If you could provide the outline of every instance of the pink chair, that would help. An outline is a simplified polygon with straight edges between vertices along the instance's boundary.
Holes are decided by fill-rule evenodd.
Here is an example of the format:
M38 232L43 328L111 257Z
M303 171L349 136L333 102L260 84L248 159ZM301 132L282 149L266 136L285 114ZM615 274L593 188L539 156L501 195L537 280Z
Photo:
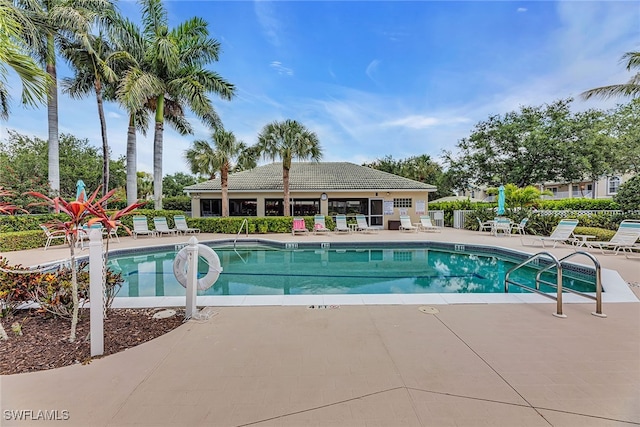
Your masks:
M306 227L304 218L295 217L293 220L292 235L294 235L297 233L308 233L308 231Z

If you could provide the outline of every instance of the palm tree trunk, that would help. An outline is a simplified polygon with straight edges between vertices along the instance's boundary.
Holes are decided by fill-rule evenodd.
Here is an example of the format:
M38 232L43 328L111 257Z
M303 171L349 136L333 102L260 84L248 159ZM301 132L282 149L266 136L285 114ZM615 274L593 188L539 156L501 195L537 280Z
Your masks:
M154 208L157 210L162 210L162 171L163 149L163 123L164 97L159 95L157 103L154 140L153 166L154 176L154 180L153 184L154 190Z
M229 217L229 211L228 188L228 172L229 168L228 165L224 165L221 169L221 181L222 203L222 217Z
M289 181L289 174L290 170L283 166L283 178L284 200L284 216L290 216L291 214L290 204Z
M55 59L55 45L53 35L47 35L47 48L48 52L46 64L46 73L50 76L51 80L49 88L47 111L48 121L48 177L51 195L59 195L60 191L59 149L58 124L58 106L57 77Z
M105 119L101 89L101 85L100 80L95 80L95 90L99 116L101 128L101 132L103 148L103 186L102 193L103 195L108 192L109 184L109 148L107 136L106 120ZM103 202L106 208L107 201Z
M134 203L138 200L137 193L137 167L136 140L135 117L134 113L130 115L127 137L126 177L127 199L127 205L130 205Z

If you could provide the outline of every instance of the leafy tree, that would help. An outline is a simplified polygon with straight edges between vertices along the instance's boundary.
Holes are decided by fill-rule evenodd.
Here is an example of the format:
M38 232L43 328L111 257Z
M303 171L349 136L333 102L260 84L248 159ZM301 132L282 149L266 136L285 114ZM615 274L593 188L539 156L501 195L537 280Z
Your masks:
M29 106L36 106L46 102L47 86L49 82L45 73L28 53L29 46L19 36L25 32L35 32L35 26L21 14L20 10L14 7L12 3L7 0L0 0L0 119L7 120L10 110L9 106L10 96L9 89L6 85L7 70L4 64L8 65L20 78L22 85L22 104Z
M319 161L322 157L322 151L317 135L309 130L300 123L294 120L288 119L282 122L275 121L266 125L261 131L258 137L258 142L257 146L260 153L266 158L272 160L281 159L283 168L284 208L285 215L290 215L290 204L289 175L292 160L294 159Z
M617 193L614 197L614 201L619 204L620 208L625 211L640 210L640 175L637 175L621 185Z
M185 151L185 157L193 173L207 176L211 179L215 178L216 173L220 172L222 199L222 216L225 217L229 216L228 184L228 176L234 167L234 163L238 164L238 159L244 158L244 162L249 161L245 158L254 154L254 151L248 151L244 142L236 140L235 135L231 132L218 127L212 134L213 145L203 140L197 140L193 142L193 147Z
M635 99L625 105L619 105L611 111L607 121L609 135L613 138L611 149L615 157L612 162L615 166L615 172L622 173L630 172L640 174L640 99ZM602 151L606 151L609 149L605 146Z
M640 70L628 80L626 83L610 85L596 88L586 91L581 94L584 99L588 99L592 97L609 98L623 96L636 97L640 95ZM621 62L625 62L627 71L631 71L634 69L640 69L640 52L627 52L621 57Z
M153 193L153 177L150 173L144 172L137 172L137 183L138 199L146 199L150 197Z
M78 35L88 34L90 27L96 23L101 16L105 16L113 10L113 3L109 0L32 0L18 2L24 17L31 22L37 31L24 34L28 43L34 51L37 58L44 66L49 77L48 98L48 178L51 191L58 195L61 189L59 155L58 114L58 100L56 58L56 46L67 37Z
M187 186L195 184L198 182L194 176L180 172L170 175L166 175L163 179L163 189L165 197L173 197L184 196L183 189Z

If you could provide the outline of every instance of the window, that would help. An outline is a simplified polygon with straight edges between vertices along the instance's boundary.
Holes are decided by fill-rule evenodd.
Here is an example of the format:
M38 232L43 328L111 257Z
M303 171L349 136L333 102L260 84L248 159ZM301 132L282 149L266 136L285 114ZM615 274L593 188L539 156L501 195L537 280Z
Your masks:
M579 188L578 185L572 185L572 193L574 194L579 192Z
M315 215L320 213L320 203L318 199L307 200L298 199L291 201L292 216L310 216Z
M552 187L554 188L550 188L551 192L555 195L557 194L558 190L558 188L556 187Z
M284 206L284 199L265 199L265 216L283 216Z
M229 216L257 216L257 203L256 199L229 199Z
M337 214L344 214L350 216L354 216L357 214L361 214L368 215L368 199L330 199L328 203L328 213L330 216L334 216Z
M608 180L608 194L616 194L618 191L621 181L619 177L610 177Z
M221 216L222 211L221 204L221 199L200 199L201 214L203 217L214 216Z
M412 206L412 199L410 198L394 198L393 201L394 204L394 208L411 208Z

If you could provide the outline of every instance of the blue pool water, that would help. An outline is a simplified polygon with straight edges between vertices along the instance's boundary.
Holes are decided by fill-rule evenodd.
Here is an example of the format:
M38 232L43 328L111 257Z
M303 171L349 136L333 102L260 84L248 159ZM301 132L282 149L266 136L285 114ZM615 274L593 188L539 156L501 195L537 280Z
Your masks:
M214 248L220 259L223 271L215 284L201 295L213 295L390 294L435 293L504 293L504 275L518 260L510 260L490 254L477 254L422 247L410 248L335 248L281 249L259 246L239 248ZM114 271L121 272L125 281L118 297L158 296L181 296L186 292L173 275L173 262L176 250L161 251L114 256L110 256L109 265ZM563 286L585 292L595 292L594 278L583 274L568 275L565 270ZM516 271L510 278L530 286L537 270L524 268ZM207 272L207 264L201 258L198 269L201 276ZM511 286L509 292L526 292L520 288ZM543 288L544 292L555 292L552 288ZM552 282L553 275L546 278Z

